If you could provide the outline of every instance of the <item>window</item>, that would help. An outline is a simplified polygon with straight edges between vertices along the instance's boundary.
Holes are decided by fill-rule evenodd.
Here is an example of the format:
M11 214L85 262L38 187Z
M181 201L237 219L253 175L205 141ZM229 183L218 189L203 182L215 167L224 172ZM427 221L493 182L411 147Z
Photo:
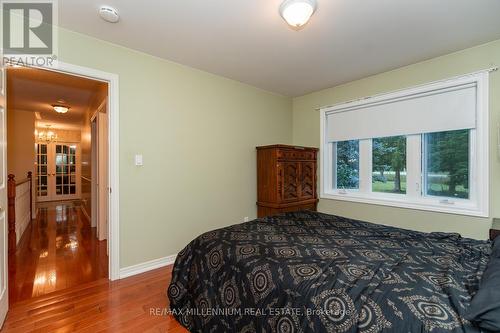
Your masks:
M470 169L469 154L470 150L469 143L469 130L460 130L445 132L425 134L425 172L425 190L427 195L454 198L469 199L469 175Z
M321 198L386 205L409 208L488 217L488 72L482 72L461 77L321 109L322 134Z
M335 179L334 187L338 189L359 189L359 140L353 140L349 141L338 142L334 145L335 149L336 162Z
M372 140L372 155L373 159L372 166L372 191L375 192L396 193L401 194L406 193L406 136L394 136L396 137L377 138Z

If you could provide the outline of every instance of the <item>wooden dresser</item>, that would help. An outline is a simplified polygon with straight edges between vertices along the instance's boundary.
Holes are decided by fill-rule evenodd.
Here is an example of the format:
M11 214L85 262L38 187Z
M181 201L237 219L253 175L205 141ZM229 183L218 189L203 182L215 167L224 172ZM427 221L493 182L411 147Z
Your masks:
M316 187L317 159L318 148L313 148L282 145L265 146L257 147L257 190L258 196L257 200L258 212L258 217L273 215L285 212L301 210L316 210L318 200Z

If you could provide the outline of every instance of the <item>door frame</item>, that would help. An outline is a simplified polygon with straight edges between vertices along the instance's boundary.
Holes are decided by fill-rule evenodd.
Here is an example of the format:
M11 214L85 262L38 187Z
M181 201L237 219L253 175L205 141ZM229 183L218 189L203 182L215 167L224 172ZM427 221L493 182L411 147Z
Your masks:
M92 225L96 227L97 235L98 240L103 240L108 238L107 230L102 225L103 221L108 224L106 217L103 213L101 207L105 207L105 210L109 210L106 195L106 189L99 184L107 182L108 174L101 171L104 170L103 163L108 164L109 162L106 158L108 154L107 150L109 147L103 147L104 139L103 141L103 134L106 138L109 134L103 129L108 127L108 116L107 112L103 113L102 109L107 107L106 101L103 101L91 117L90 121L92 142L91 149L91 162L92 180L91 184L93 193L96 193L91 197L92 202L91 206L93 211L92 218ZM104 177L107 181L103 181L103 173ZM106 125L103 127L103 121ZM101 154L104 150L104 154ZM103 118L107 119L104 121Z
M0 142L4 146L0 156L0 157L3 162L2 171L0 186L1 190L0 195L0 219L3 219L3 225L0 231L0 243L2 243L3 249L0 249L0 263L1 261L0 270L3 276L0 277L0 329L1 329L9 309L9 286L8 251L8 202L7 153L7 105L6 86L7 82L5 66L0 64Z
M97 159L96 148L96 140L91 139L91 159L90 157L91 163L91 193L93 194L98 193L96 183L97 172L95 160ZM97 227L97 219L98 221L97 214L98 216L97 209L97 195L91 195L91 227L96 227ZM97 134L96 131L96 125L91 117L90 126L91 132L91 138L95 138ZM96 228L96 232L98 229Z
M120 238L119 233L119 134L119 75L95 69L66 63L59 61L57 68L42 66L29 66L29 67L61 73L106 82L108 86L107 111L109 112L108 119L108 186L109 190L108 195L108 240L107 238L109 252L108 273L108 277L111 281L120 279L120 251L119 242Z

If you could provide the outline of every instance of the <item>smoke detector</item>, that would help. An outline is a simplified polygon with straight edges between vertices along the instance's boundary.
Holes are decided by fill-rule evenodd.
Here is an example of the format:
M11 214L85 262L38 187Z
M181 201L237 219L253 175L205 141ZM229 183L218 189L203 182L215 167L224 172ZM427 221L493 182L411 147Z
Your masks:
M109 6L101 6L99 10L99 14L102 19L110 23L115 23L119 21L119 16L117 10Z

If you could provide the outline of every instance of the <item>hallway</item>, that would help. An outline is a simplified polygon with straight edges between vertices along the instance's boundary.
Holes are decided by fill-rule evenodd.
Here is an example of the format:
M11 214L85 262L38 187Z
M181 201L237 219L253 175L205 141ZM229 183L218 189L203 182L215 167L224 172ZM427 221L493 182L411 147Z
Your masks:
M11 305L17 302L75 286L84 283L108 277L108 257L106 251L106 241L97 241L95 228L91 228L90 223L82 212L79 201L40 203L37 217L26 230L19 243L15 255L9 256L9 301Z

